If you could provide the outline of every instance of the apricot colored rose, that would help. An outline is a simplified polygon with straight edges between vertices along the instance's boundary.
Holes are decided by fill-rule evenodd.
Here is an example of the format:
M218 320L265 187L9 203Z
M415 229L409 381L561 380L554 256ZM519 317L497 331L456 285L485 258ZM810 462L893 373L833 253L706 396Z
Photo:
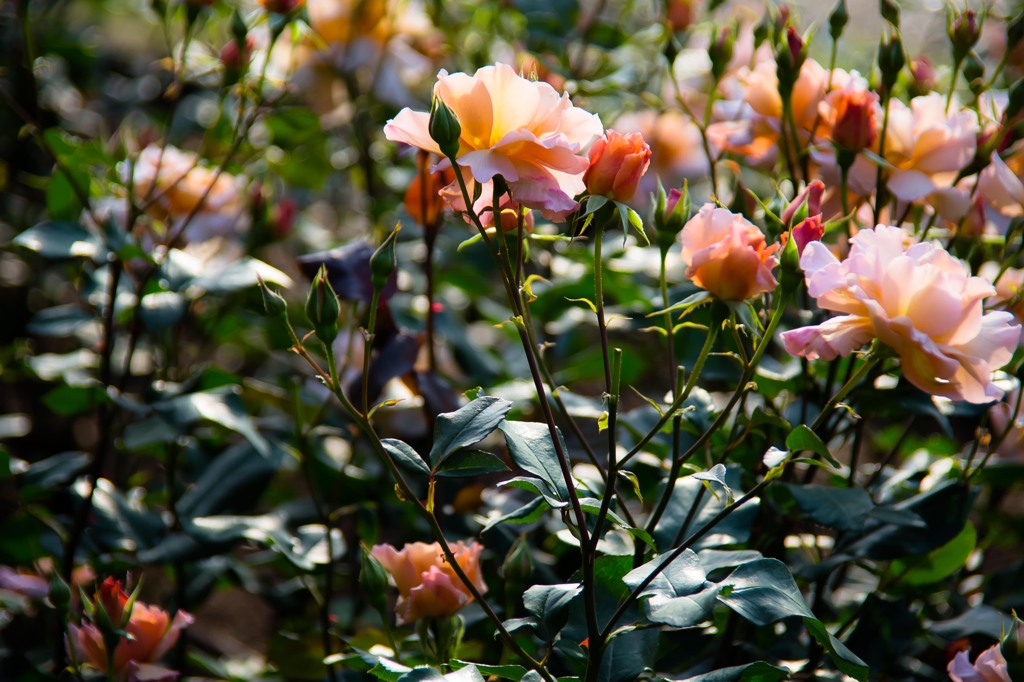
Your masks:
M515 201L527 207L539 209L548 219L561 220L579 206L574 197L585 190L583 175L590 165L586 153L591 143L604 132L598 117L572 105L566 94L560 95L548 83L531 81L518 75L512 67L501 63L479 69L474 75L440 71L434 93L456 116L461 126L460 146L455 159L465 175L482 184L499 175L505 180ZM429 134L429 114L405 108L383 128L388 140L405 143L441 156L441 150ZM437 168L447 168L451 161L444 159Z
M375 545L370 552L390 572L400 594L396 606L396 622L400 625L411 623L423 618L452 616L474 598L446 561L439 543L430 544L417 542L407 544L399 551L387 544ZM464 543L460 541L450 546L457 562L482 595L488 590L480 572L479 557L483 547L476 542Z
M124 628L128 636L121 637L114 651L113 664L117 682L162 682L177 679L178 672L158 665L158 661L176 644L181 630L193 622L193 617L180 609L172 620L168 613L157 607L137 602L132 607L128 622ZM68 646L78 664L104 673L108 672L108 653L101 628L94 621L70 626ZM103 607L112 618L114 628L119 626L128 597L121 588L120 582L107 578L94 598L96 608Z
M764 233L742 216L708 203L684 226L680 234L682 245L681 255L686 267L685 276L720 299L739 301L773 289L778 284L771 271L778 262L773 255L778 248L777 244L767 247Z
M589 153L590 165L584 175L584 181L590 195L604 196L617 201L627 201L634 196L641 178L646 172L650 164L652 152L641 134L637 132L624 135L609 129L605 135L594 143Z
M1010 360L1022 331L1006 311L983 312L983 299L996 293L992 285L980 277L971 276L967 266L934 243L916 243L900 228L881 225L872 230L861 230L853 238L849 256L840 263L824 244L811 241L799 260L805 275L809 294L817 300L818 308L843 313L818 325L795 329L781 334L787 350L794 355L830 360L849 353L876 337L898 353L905 378L923 391L956 400L983 403L1002 397L1003 391L991 382L991 372Z

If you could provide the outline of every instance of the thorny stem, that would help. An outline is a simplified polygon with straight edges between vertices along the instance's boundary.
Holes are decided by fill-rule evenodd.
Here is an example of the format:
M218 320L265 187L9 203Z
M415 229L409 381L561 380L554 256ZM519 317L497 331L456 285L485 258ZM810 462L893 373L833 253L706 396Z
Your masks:
M368 387L373 342L375 338L375 332L378 308L380 301L380 290L375 287L373 292L368 315L368 324L364 341L364 352L362 373L361 400L362 414L367 417L369 413Z

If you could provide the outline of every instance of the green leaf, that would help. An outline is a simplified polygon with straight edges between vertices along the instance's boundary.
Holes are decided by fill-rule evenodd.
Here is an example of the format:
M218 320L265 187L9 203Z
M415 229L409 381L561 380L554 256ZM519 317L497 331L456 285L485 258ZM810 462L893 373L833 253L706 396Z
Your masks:
M913 585L927 585L944 579L964 566L977 544L977 531L969 521L958 535L947 543L922 556L909 558L892 562L890 572L895 577L899 577L900 584Z
M774 666L762 661L754 663L726 668L682 680L679 682L777 682L790 679L790 673L787 668Z
M184 316L188 307L188 301L179 293L167 291L161 291L148 294L142 297L139 304L139 312L140 318L148 331L153 332L160 332L168 329L177 324Z
M433 468L437 469L444 460L457 450L477 443L495 430L512 407L512 402L492 396L481 396L454 412L441 414L436 418L434 442L428 458Z
M76 334L88 334L97 339L100 332L100 324L95 317L76 305L63 305L44 309L33 317L27 328L30 333L42 336L57 337L64 337Z
M545 501L543 497L537 497L526 504L506 514L487 519L486 525L482 528L481 533L485 532L493 528L502 523L524 524L531 523L540 519L547 510L551 508L549 504Z
M518 665L487 665L479 663L472 663L457 659L453 659L448 663L452 668L457 670L469 666L473 666L483 675L489 677L493 676L498 678L512 680L515 682L519 682L527 672L526 668Z
M568 501L561 500L546 482L540 479L532 477L520 476L500 482L498 487L512 487L529 491L540 496L546 504L553 508L558 509L568 506Z
M831 654L836 665L843 672L863 682L867 680L868 670L864 662L825 629L824 625L811 612L787 567L776 559L760 559L740 566L726 579L722 581L723 587L729 587L718 595L718 599L748 620L759 626L768 625L789 617L801 617L812 636Z
M89 258L98 259L100 247L96 237L79 224L65 221L47 221L34 226L24 231L14 238L13 243L38 253L43 257L49 259Z
M514 463L525 471L538 477L547 484L558 500L564 503L569 499L568 488L562 475L555 448L552 442L548 426L543 423L510 421L505 420L497 427L504 433L509 452ZM568 452L560 432L556 430L563 452Z
M628 233L628 227L632 226L645 246L649 246L650 242L645 232L642 220L635 210L625 204L615 202L617 207L624 233Z
M446 460L436 471L436 475L440 477L472 477L510 471L504 462L498 457L490 453L477 450L464 450L455 453Z
M686 313L695 308L714 299L709 291L701 290L690 295L681 301L667 308L652 312L646 315L648 318L671 313L679 312Z
M827 461L835 468L840 468L840 464L829 452L826 446L817 435L808 426L801 424L794 429L786 439L786 445L789 450L794 453L802 451L810 451L818 454Z
M867 492L860 488L843 488L812 484L810 485L790 485L789 489L800 508L815 521L823 525L841 530L858 530L862 528L868 515L876 506Z
M677 480L665 511L653 535L660 549L667 550L674 546L677 535L684 539L708 522L726 506L726 501L702 492L704 483L689 476ZM718 523L713 531L698 540L693 546L693 550L745 542L750 538L751 530L758 513L759 499L753 499ZM736 494L742 493L740 486L740 471L728 467L725 480ZM686 527L680 530L695 505L697 512ZM702 497L698 503L698 493Z
M585 297L579 298L567 298L566 300L570 302L579 302L584 303L588 306L590 310L596 314L597 310L596 305L592 301Z
M78 218L85 207L74 188L76 186L83 191L88 191L89 181L89 175L81 170L72 170L70 175L62 169L58 169L52 175L46 190L46 201L47 211L50 217L55 220L67 220L72 221Z
M725 477L727 472L725 466L720 463L715 465L709 470L692 474L692 478L709 483L713 482L718 484L726 493L726 499L729 504L732 504L734 498L733 491L726 482ZM710 491L714 494L714 490Z
M692 594L701 589L705 583L705 573L698 557L692 550L687 549L672 561L649 583L640 596L661 595L671 597ZM657 569L666 563L672 554L668 553L657 557L651 561L632 570L623 577L623 582L634 590Z
M87 411L102 403L110 401L107 391L98 385L78 386L62 385L43 395L42 402L56 414L63 416L73 416Z
M154 410L171 423L180 427L189 427L200 421L210 421L238 433L247 439L256 451L265 457L270 457L270 447L264 437L258 433L245 405L237 389L230 388L186 394L154 405Z
M386 451L399 463L411 469L427 475L431 473L428 465L418 453L410 446L401 440L395 439L383 439L381 442Z
M527 589L523 596L524 606L529 613L538 618L542 622L548 622L577 596L582 593L582 585L578 583L565 583L567 584L544 585L536 585Z
M377 663L368 673L385 682L398 682L402 675L410 671L410 668L391 660L382 657L378 659Z

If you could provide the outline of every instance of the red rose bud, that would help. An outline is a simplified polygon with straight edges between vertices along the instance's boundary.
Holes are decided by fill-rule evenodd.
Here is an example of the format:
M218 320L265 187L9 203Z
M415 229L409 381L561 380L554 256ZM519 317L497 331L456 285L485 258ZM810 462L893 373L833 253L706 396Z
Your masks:
M666 0L665 16L667 25L674 32L681 32L686 30L693 22L698 10L696 6L698 0Z
M802 254L805 247L812 241L820 241L824 234L824 226L821 219L821 213L810 216L793 228L792 234L798 253Z
M612 130L608 130L604 136L596 141L589 152L590 164L583 178L590 195L604 196L617 201L628 201L635 194L639 181L648 168L652 152L640 133L634 133L624 136Z
M806 204L806 210L805 215L810 216L821 213L821 203L825 188L823 182L819 180L814 180L809 184L787 205L780 218L783 225L789 225L795 218L800 208Z
M123 625L125 609L129 597L123 590L120 582L111 577L107 577L100 586L96 598L97 606L103 609L113 626L118 629Z
M791 57L794 65L799 67L803 61L804 42L802 38L794 28L791 26L787 28L786 38Z

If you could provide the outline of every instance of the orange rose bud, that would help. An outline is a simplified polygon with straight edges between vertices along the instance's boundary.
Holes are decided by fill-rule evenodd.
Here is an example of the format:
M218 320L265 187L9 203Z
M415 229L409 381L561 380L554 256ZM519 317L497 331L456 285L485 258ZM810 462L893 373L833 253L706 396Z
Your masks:
M693 23L698 11L697 4L697 0L666 0L666 22L673 32L682 32L689 28Z
M605 135L594 143L589 153L590 165L583 178L590 195L604 196L617 201L628 201L635 193L640 180L649 167L652 152L640 133L634 133L624 136L612 130L608 130Z
M417 172L407 190L404 200L404 206L411 217L423 226L434 226L438 223L444 203L439 193L443 188L455 181L454 171L450 168L431 173L429 169L431 162L431 155L421 151L417 159Z
M863 89L844 89L834 91L829 98L829 105L831 106L832 140L840 148L849 151L858 152L871 146L874 141L876 132L875 111L876 94Z

